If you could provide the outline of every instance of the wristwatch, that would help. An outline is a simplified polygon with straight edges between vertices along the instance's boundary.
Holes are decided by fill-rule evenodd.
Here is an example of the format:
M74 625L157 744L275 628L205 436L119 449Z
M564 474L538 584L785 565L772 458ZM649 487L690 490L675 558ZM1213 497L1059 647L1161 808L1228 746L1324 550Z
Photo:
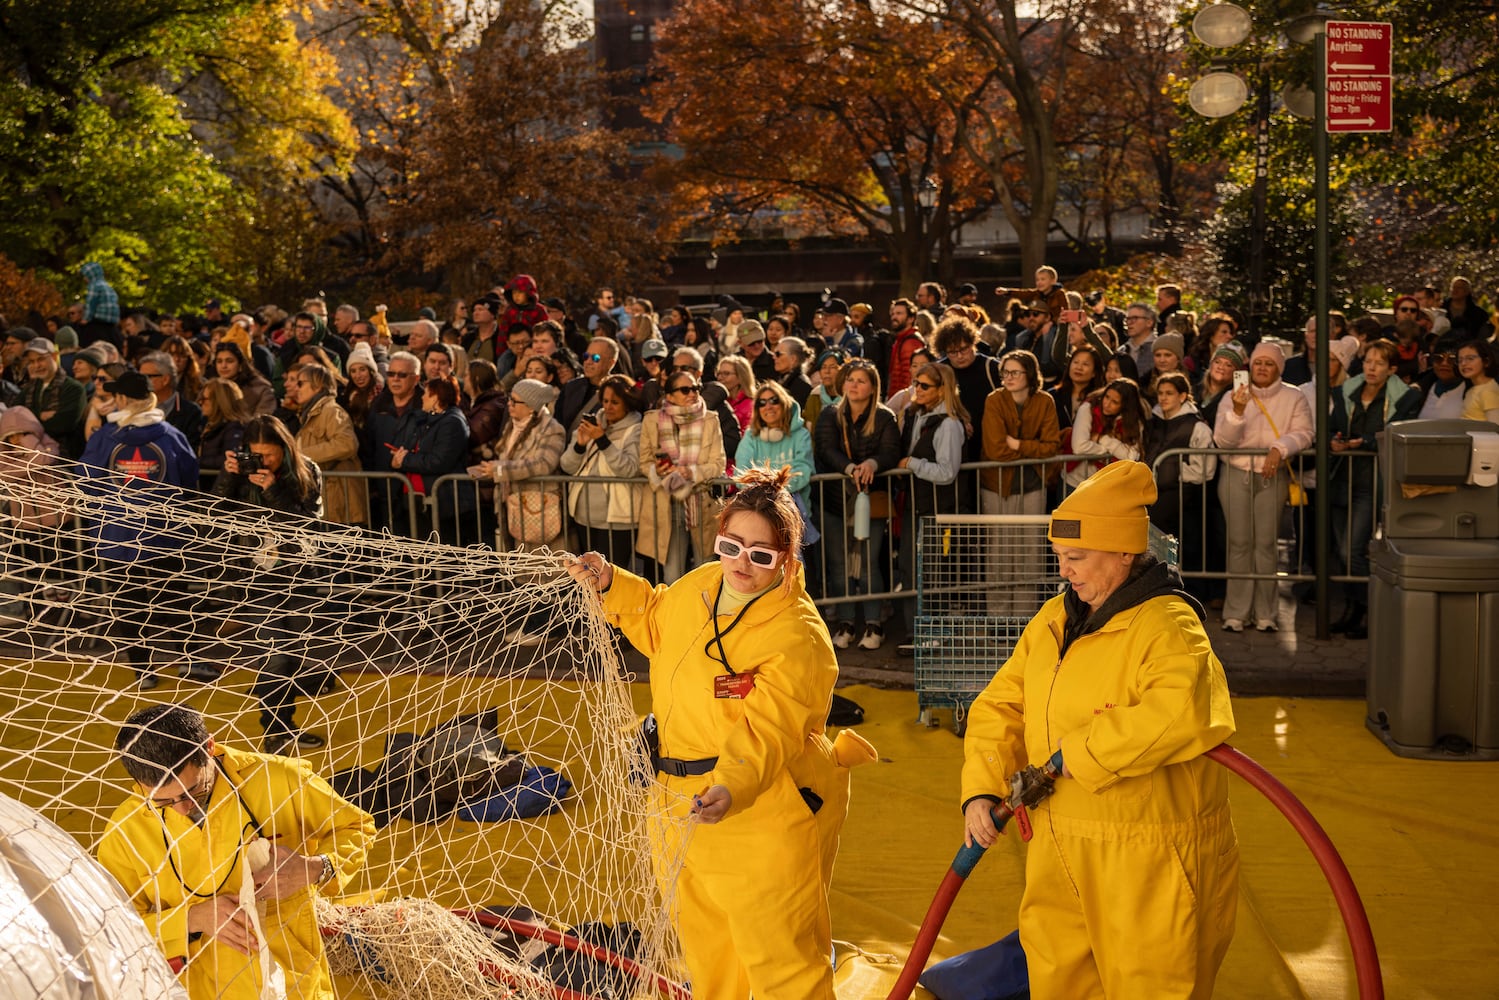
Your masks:
M322 867L321 871L316 881L316 886L321 887L333 878L336 874L336 869L330 855L325 854L320 856Z

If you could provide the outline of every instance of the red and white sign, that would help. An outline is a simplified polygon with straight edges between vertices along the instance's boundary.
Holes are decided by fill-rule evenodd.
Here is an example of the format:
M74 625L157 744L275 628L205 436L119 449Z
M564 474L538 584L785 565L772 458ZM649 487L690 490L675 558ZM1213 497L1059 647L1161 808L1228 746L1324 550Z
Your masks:
M1387 132L1392 130L1392 25L1387 22L1328 21L1325 26L1326 104L1326 126L1328 132Z

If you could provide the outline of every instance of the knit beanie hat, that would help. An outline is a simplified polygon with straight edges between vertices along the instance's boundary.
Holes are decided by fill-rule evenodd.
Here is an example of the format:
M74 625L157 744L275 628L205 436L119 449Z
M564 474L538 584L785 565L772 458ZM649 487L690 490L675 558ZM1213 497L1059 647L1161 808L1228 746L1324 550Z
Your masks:
M362 342L357 344L352 348L345 364L345 370L357 364L365 365L372 371L378 371L372 351L368 344Z
M1255 359L1266 357L1272 360L1276 366L1277 374L1283 372L1286 360L1284 352L1279 345L1271 341L1262 341L1255 347L1250 359L1252 363Z
M1344 337L1328 342L1329 356L1335 358L1340 362L1345 373L1356 356L1359 348L1359 343L1356 337Z
M1242 344L1235 339L1220 346L1213 354L1214 360L1220 357L1228 359L1237 368L1244 368L1248 362L1248 358Z
M1147 552L1149 536L1148 506L1157 500L1157 489L1149 466L1139 462L1119 461L1105 466L1087 479L1054 509L1047 538L1062 546L1107 552L1142 553Z
M55 342L60 350L74 350L78 348L78 335L72 327L64 325L57 330L54 336Z
M511 390L511 395L523 403L534 411L539 411L552 405L558 394L556 389L544 382L534 379L522 379L514 384Z
M1185 348L1184 339L1180 334L1170 333L1157 337L1153 345L1153 351L1167 350L1174 354L1179 359L1184 356Z

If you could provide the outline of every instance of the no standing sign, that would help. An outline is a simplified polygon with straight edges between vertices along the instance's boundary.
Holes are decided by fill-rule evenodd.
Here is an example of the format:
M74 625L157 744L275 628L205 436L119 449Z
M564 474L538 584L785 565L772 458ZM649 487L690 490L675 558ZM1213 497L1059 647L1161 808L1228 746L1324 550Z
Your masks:
M1325 26L1326 104L1326 126L1328 132L1387 132L1392 130L1392 25L1387 22L1328 21Z

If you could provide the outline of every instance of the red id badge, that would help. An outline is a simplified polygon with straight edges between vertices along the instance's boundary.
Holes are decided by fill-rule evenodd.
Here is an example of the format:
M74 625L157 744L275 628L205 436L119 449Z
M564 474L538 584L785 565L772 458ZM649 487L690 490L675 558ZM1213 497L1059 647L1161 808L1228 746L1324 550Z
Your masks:
M714 699L744 699L754 688L754 676L751 672L732 675L718 675L714 677Z

